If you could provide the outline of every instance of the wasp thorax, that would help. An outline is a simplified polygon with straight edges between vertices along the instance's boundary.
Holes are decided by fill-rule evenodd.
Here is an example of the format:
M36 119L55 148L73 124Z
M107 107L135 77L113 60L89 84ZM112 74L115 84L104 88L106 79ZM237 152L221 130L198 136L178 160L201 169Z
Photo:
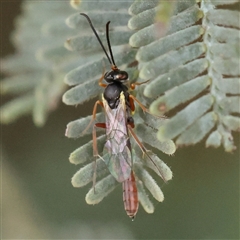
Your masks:
M118 104L119 104L120 92L121 94L122 90L121 86L117 86L119 85L114 83L113 84L109 84L105 89L104 94L103 94L105 99L108 103L109 107L112 109L117 108Z
M128 73L124 71L119 70L117 69L118 70L113 70L105 73L104 78L108 83L115 81L124 81L128 79Z

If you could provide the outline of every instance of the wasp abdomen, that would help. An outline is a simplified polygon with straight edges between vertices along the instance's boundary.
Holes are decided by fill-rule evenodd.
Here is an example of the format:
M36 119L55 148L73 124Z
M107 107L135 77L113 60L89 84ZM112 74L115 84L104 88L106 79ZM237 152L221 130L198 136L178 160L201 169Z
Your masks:
M139 203L138 200L138 193L135 178L133 172L131 172L131 174L129 178L123 182L123 198L125 210L127 214L130 218L134 219L135 216L138 210Z

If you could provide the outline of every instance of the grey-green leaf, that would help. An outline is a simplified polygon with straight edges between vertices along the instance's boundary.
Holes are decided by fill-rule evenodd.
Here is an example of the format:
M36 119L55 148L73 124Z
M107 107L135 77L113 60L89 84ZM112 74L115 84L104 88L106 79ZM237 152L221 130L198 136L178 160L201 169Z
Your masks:
M154 212L154 206L152 202L150 200L147 194L144 189L143 183L139 180L137 182L138 193L138 197L139 201L146 212L150 214Z
M215 125L217 120L217 115L213 112L209 112L200 118L193 124L182 134L177 139L176 143L179 145L186 145L195 144L201 141L209 132Z
M184 65L182 65L175 69L171 70L167 73L164 74L157 77L152 81L150 81L147 85L144 90L144 95L148 97L154 98L161 95L163 93L168 90L172 88L188 81L194 78L208 68L208 61L205 59L198 59Z
M159 129L158 136L159 140L171 139L175 137L181 133L185 130L195 121L207 111L210 109L213 103L213 99L211 95L209 94L207 95L202 97L195 101L191 103L167 122L166 125L160 127ZM195 109L199 109L196 112Z
M170 35L168 35L149 44L140 48L136 56L136 59L144 62L149 61L172 50L175 50L194 41L202 35L204 31L202 27L200 26L192 26L194 27L187 28Z
M99 93L100 91L100 87L98 83L98 79L94 79L96 80L89 81L77 86L72 88L66 92L65 93L63 96L63 102L68 105L72 105L81 104L87 101L92 98L96 97Z
M136 132L137 136L141 138L143 141L143 142L147 143L153 147L160 150L165 153L170 155L174 153L176 151L176 147L173 141L172 140L168 140L161 142L157 139L156 134L156 132L150 127L147 126L142 124L138 124L136 128ZM153 132L150 134L148 133Z
M141 167L137 166L139 165L137 164L134 165L135 172L138 178L142 181L146 188L150 191L153 196L157 201L162 202L164 200L164 196L160 188L156 183L154 179L152 177L146 170Z
M96 177L101 176L106 172L107 172L106 164L104 163L102 159L97 159L95 163L93 162L83 167L77 172L76 172L72 178L72 185L75 187L82 187L90 183L91 182L93 182L93 179L95 167L94 167L96 163Z
M91 141L86 144L80 147L70 154L69 161L74 164L81 164L85 162L91 160L89 159L93 159L93 141ZM96 139L97 146L100 153L101 153L106 140L106 139L105 135L103 135L97 138Z
M95 188L91 188L89 192L87 194L85 199L88 204L92 205L97 204L101 201L102 201L104 197L105 197L115 189L119 184L112 175L108 175L108 176L99 181L95 186Z
M143 79L147 80L156 77L169 71L170 70L182 65L188 62L197 58L204 53L205 53L206 49L204 44L202 43L197 43L193 44L179 49L180 50L170 52L159 57L155 59L144 65L140 72L140 77Z
M158 109L161 114L165 114L164 113L169 111L181 104L184 103L193 98L199 94L210 85L211 81L209 77L207 76L201 76L203 77L198 77L193 80L190 81L174 88L168 91L161 97L160 97L155 101L151 104L150 110L152 113L156 109Z
M216 148L220 146L221 144L222 138L221 134L217 131L215 131L211 133L207 139L206 143L206 147L214 147Z
M97 112L95 121L94 122L92 116L84 117L86 118L81 118L77 120L71 121L73 122L68 123L66 130L65 135L66 136L70 138L78 138L82 136L91 134L93 125L96 122L104 122L104 114L102 113L98 113ZM96 128L97 130L101 130L101 128Z
M34 103L34 96L30 94L31 95L28 95L22 96L11 101L3 105L0 109L1 123L7 124L13 122L18 118L21 116L27 115L28 114L32 111Z

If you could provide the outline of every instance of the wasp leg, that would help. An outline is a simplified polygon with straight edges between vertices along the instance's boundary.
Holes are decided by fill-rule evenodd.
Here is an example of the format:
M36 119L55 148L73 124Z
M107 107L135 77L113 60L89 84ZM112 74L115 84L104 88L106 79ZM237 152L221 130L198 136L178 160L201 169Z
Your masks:
M144 112L146 112L153 116L157 118L165 118L163 119L167 118L165 116L161 116L155 115L151 113L150 113L149 109L144 106L139 100L132 95L129 95L130 103L130 107L133 113L135 109L134 102L135 101L137 102Z
M94 194L95 192L96 176L97 165L96 164L96 157L98 157L99 156L97 146L97 142L96 127L105 128L106 128L106 124L104 123L96 123L93 127L92 137L93 139L93 154L94 158L93 167L93 184Z
M86 132L90 127L93 123L96 118L97 108L98 105L102 106L103 107L104 107L102 102L99 100L95 102L92 115L92 119L91 120L85 129L82 133L81 135L84 135Z
M134 99L133 98L129 97L129 100L130 108L132 112L133 114L135 110ZM131 95L130 94L130 96L131 96Z
M96 127L101 127L101 123L95 123L93 127L92 133L93 139L93 153L94 157L98 156L97 146L96 133ZM82 135L86 132L93 123L96 118L97 106L99 105L103 107L104 107L102 102L99 100L95 102L92 115L92 118L90 122L86 128L83 132ZM93 164L93 184L94 192L95 192L96 174L96 157ZM104 122L103 124L105 124Z
M96 123L93 127L92 138L93 136L93 156L95 157L99 156L97 146L97 138L96 131L96 127L102 128L106 128L106 124L104 123Z
M146 149L137 136L134 132L131 126L131 125L128 124L128 128L131 134L137 143L143 153L144 156L145 154L148 158L153 164L157 169L161 177L165 183L167 182L163 174L162 173L162 172L151 157L150 156L148 153L149 151Z
M133 83L131 84L130 87L133 91L137 85L138 86L149 82L151 80L148 80L143 82L137 83L139 82Z
M134 101L136 101L142 109L145 113L146 112L150 113L148 109L136 98L132 95L131 94L129 95L130 101L130 108L132 104L134 107ZM135 110L135 107L134 108Z
M104 78L104 71L105 71L104 69L102 76L99 80L98 82L99 86L106 88L107 84L102 83L102 82Z

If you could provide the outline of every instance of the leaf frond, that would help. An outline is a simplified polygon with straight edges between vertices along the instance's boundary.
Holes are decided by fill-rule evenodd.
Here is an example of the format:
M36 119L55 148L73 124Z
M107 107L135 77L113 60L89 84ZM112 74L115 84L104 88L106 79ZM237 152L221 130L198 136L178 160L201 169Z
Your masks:
M15 20L15 30L12 34L12 42L16 49L17 53L11 56L1 59L1 71L7 75L7 76L1 84L3 88L2 94L13 95L13 99L8 102L0 108L1 117L1 122L6 124L15 121L22 116L32 114L34 123L38 126L43 126L47 119L49 113L57 107L62 94L67 89L63 81L63 77L68 71L67 65L70 59L77 56L72 54L64 48L63 41L73 30L69 29L65 24L65 19L73 10L66 1L51 2L49 1L24 1L22 5L22 14ZM32 96L25 108L20 106L24 98L28 98L29 94ZM21 96L15 98L15 95Z
M232 1L190 1L185 2L179 1L172 4L173 10L167 25L164 18L169 16L166 9L166 17L163 10L166 6L164 0L154 7L136 11L129 22L129 26L136 31L130 39L130 44L134 47L140 47L135 57L139 62L139 75L142 79L151 81L144 88L143 93L148 99L151 112L156 115L171 115L171 119L161 126L157 135L159 140L172 139L179 146L196 144L202 140L206 140L206 146L218 147L222 144L227 152L236 150L231 131L240 131L239 122L240 116L239 111L239 78L240 74L239 61L239 43L240 29L239 20L240 16L238 0ZM166 35L160 35L164 26ZM151 23L152 15L155 11L155 18ZM146 20L146 25L140 24ZM160 10L162 14L158 16Z

